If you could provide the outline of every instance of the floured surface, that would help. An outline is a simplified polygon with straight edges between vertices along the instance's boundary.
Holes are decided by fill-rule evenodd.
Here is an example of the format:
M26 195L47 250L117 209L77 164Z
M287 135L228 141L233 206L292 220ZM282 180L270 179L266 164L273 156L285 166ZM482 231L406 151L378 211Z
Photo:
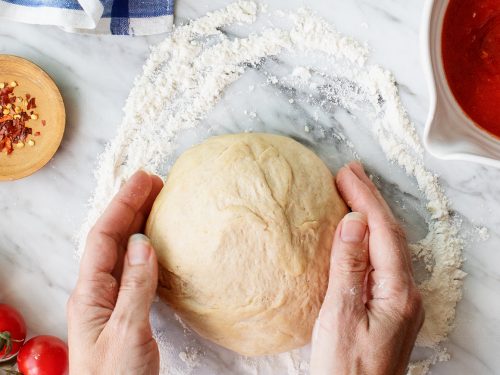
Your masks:
M333 170L339 167L334 160L346 161L358 157L377 170L374 178L407 226L410 239L418 241L412 247L415 257L424 262L417 272L424 299L427 318L418 340L419 345L434 349L414 355L423 361L411 368L411 374L425 373L430 363L448 358L441 350L434 350L446 338L453 324L456 303L461 297L462 280L465 274L461 270L463 242L459 235L459 221L451 217L447 200L435 176L424 167L422 145L402 106L391 74L379 66L366 64L367 50L360 44L337 33L331 25L303 9L292 14L277 12L263 15L249 36L247 25L236 29L238 37L229 37L218 30L226 25L255 22L259 7L251 2L240 2L177 29L172 36L154 48L127 101L125 116L117 136L104 153L96 173L98 182L87 223L82 230L83 235L125 179L140 167L165 175L175 156L187 146L213 134L251 130L277 131L292 136L316 151ZM183 329L168 308L159 303L154 307L153 324L161 348L163 373L182 374L190 373L299 374L307 372L308 349L262 359L244 359L205 342ZM279 114L271 117L260 109L266 105L266 96L274 96L279 105L275 109ZM408 181L395 189L385 180L404 171ZM361 142L378 141L385 158L366 150ZM231 113L240 109L248 119L234 124ZM290 122L290 129L277 128L278 123ZM364 134L353 143L350 134ZM301 121L290 121L291 116Z

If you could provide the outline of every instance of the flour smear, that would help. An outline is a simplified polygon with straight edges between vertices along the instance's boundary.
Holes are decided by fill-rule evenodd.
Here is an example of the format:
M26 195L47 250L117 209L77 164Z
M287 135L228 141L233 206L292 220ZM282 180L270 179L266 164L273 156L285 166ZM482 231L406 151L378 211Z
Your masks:
M426 204L428 233L425 238L411 246L414 257L424 263L429 276L418 285L423 295L426 317L416 345L429 349L425 358L410 365L409 374L425 374L433 363L450 358L441 346L453 326L456 304L461 299L464 274L461 270L463 242L459 234L459 223L451 218L448 201L435 175L424 166L422 144L401 103L392 73L379 66L366 63L368 52L362 44L337 32L332 25L304 8L291 13L277 12L265 14L268 20L276 19L280 26L261 27L259 31L241 36L229 36L220 29L232 25L251 25L258 21L265 9L253 2L239 1L176 29L168 38L153 49L127 100L124 117L116 137L102 154L96 172L97 184L86 223L82 228L79 251L80 256L86 233L125 180L139 168L164 175L178 147L178 136L180 132L205 126L201 123L211 112L229 87L239 79L249 67L258 65L267 58L286 53L301 55L316 54L334 64L334 72L311 71L308 67L292 66L289 79L318 93L328 87L333 94L324 94L321 106L326 102L350 110L359 109L359 103L363 102L363 110L371 120L373 138L377 140L389 163L399 166L417 185ZM257 359L243 358L205 342L181 325L168 308L157 302L151 320L160 348L163 374L188 374L194 371L201 373L276 374L302 374L308 371L308 349ZM179 334L187 336L181 349L165 327L175 327ZM330 80L327 85L316 83L313 73L324 80ZM269 85L279 83L279 78L268 76ZM347 137L335 136L349 146ZM249 118L257 117L254 112L249 111ZM254 89L253 85L248 88L249 96ZM303 132L308 133L311 129L306 125ZM164 323L167 315L171 321Z

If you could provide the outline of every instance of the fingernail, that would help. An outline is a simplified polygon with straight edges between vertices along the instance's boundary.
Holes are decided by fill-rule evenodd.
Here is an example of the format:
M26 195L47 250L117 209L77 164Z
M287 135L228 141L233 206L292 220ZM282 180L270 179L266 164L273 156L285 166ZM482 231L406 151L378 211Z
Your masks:
M366 217L364 214L357 212L350 212L344 217L342 221L341 234L341 238L343 242L352 243L358 243L362 242L365 236L367 228L367 222Z
M150 256L151 248L150 241L148 237L140 233L138 233L133 235L129 238L127 254L129 264L133 266L147 264Z

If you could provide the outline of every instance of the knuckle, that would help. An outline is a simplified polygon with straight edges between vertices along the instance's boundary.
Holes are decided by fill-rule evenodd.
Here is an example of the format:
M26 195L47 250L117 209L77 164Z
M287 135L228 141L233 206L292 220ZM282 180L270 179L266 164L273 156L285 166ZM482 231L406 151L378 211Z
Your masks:
M334 258L337 269L343 272L349 272L347 273L356 272L361 272L366 271L368 265L367 262L367 255L366 250L363 249L359 250L353 250L346 252L340 253Z
M422 325L424 321L425 317L425 312L424 307L423 298L420 292L416 289L415 295L414 298L414 306L417 313L417 316L419 320L419 324Z
M149 288L149 279L143 275L133 274L135 275L130 275L123 281L120 289L123 290L130 290L145 289Z
M111 229L105 230L98 222L92 226L87 235L87 246L91 245L91 246L99 248L111 246L114 243L119 243L121 238L120 234Z
M68 320L71 320L73 318L82 316L89 307L92 306L92 301L87 295L76 289L71 295L68 300L66 305L67 309Z
M419 311L422 310L423 312L423 299L422 295L419 290L415 288L413 294L413 302L416 307Z
M88 299L87 295L82 288L77 286L72 293L68 299L67 304L67 306L68 310L72 311L76 310L83 304L87 303Z
M422 295L417 288L412 288L409 292L401 311L403 319L406 321L417 322L420 324L423 320L424 312Z
M87 235L86 242L86 249L90 248L88 247L93 247L98 249L103 247L103 241L104 243L102 236L99 235L99 231L97 227L94 225L89 231Z
M87 237L87 242L92 239L98 238L100 236L98 236L100 232L100 227L96 224L94 224L90 229L88 232Z
M98 291L115 292L118 286L117 280L110 274L102 272L96 274L91 278L84 281L82 289L87 290Z
M80 280L67 301L67 308L68 314L80 314L90 306L101 306L109 308L113 306L118 290L118 283L112 275L108 274L96 274L93 278Z

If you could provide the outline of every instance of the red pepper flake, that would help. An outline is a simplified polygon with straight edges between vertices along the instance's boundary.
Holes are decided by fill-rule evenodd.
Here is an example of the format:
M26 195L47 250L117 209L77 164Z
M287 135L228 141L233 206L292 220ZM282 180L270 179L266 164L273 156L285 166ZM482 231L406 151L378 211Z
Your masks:
M46 120L41 120L42 126L46 126Z
M12 94L13 90L13 88L9 86L8 86L1 89L0 90L0 105L3 106L4 106L10 103L10 95Z
M23 147L26 141L28 136L33 134L33 129L25 124L33 118L27 113L31 109L36 107L35 98L30 96L30 94L26 94L26 102L18 100L13 91L17 85L13 87L4 83L4 88L0 89L0 153L5 149L7 154L11 154L16 146ZM37 131L34 135L39 136L41 132ZM42 119L42 125L45 126L45 121ZM27 106L23 109L23 104Z
M36 108L35 98L33 97L30 99L29 100L27 106L27 110L34 109Z

